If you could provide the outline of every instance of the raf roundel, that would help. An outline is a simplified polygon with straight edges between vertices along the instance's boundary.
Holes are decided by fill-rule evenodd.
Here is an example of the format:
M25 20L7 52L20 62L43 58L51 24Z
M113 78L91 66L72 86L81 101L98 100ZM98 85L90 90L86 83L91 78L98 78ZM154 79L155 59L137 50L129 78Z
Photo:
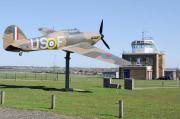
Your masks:
M47 44L47 48L50 49L55 49L57 46L57 42L55 38L48 38Z
M48 45L50 46L48 47L53 47L55 43L54 42L52 39L51 41L49 41Z

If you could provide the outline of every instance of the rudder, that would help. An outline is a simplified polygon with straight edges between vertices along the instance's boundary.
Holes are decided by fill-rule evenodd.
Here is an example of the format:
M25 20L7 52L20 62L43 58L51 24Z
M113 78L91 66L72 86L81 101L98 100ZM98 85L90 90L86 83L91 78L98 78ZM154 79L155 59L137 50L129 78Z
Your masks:
M4 33L3 40L3 47L6 51L11 44L12 43L16 42L18 40L27 40L26 36L24 34L18 26L13 25L9 26L8 26L5 31Z

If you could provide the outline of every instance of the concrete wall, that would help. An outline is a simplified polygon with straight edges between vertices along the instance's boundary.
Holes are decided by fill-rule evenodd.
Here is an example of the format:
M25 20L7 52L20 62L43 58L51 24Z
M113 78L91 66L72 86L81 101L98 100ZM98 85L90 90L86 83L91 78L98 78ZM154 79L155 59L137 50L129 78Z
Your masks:
M150 79L148 77L148 72L153 73L152 72L151 70L148 71L148 68L145 66L132 67L134 66L130 67L132 66L129 67L120 67L119 72L120 78L124 78L124 69L129 69L130 71L130 78L142 80Z
M146 69L141 67L142 68L134 68L130 70L130 76L135 79L145 80L146 78Z

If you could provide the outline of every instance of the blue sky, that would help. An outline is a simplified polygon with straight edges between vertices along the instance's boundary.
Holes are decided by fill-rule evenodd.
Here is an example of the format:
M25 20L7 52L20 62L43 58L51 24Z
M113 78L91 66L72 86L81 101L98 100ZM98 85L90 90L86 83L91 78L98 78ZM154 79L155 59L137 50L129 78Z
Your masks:
M0 34L1 40L5 29L8 25L14 24L19 26L23 31L27 37L34 37L42 35L37 29L43 26L52 28L54 26L55 29L77 28L83 31L91 31L98 32L100 23L102 18L104 19L104 31L105 39L112 49L109 52L121 57L122 52L125 51L131 50L130 43L134 40L141 39L141 31L146 31L146 36L150 36L153 37L159 49L166 54L166 67L180 67L180 6L180 0L111 0L45 0L0 0ZM56 65L63 67L65 59L64 60L65 53L62 51L41 51L29 53L24 53L22 57L18 57L18 53L13 53L3 50L2 44L2 40L0 42L0 66L10 65L19 66L53 66L55 61ZM71 66L88 67L117 67L117 66L106 63L99 61L76 54L71 54ZM96 46L103 49L108 51L101 41L96 44Z

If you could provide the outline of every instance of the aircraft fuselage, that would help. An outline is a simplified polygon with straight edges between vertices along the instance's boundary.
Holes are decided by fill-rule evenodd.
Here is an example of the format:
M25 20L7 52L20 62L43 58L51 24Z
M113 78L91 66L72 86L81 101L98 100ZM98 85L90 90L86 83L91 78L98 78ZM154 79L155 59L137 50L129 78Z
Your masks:
M38 37L30 39L28 39L27 43L25 43L22 45L23 47L20 46L23 52L24 51L26 52L30 51L45 50L49 49L54 50L63 48L62 47L74 45L83 42L88 42L92 45L96 44L95 43L101 39L101 38L100 34L93 32L72 32L56 31L58 32L54 32L46 36Z

